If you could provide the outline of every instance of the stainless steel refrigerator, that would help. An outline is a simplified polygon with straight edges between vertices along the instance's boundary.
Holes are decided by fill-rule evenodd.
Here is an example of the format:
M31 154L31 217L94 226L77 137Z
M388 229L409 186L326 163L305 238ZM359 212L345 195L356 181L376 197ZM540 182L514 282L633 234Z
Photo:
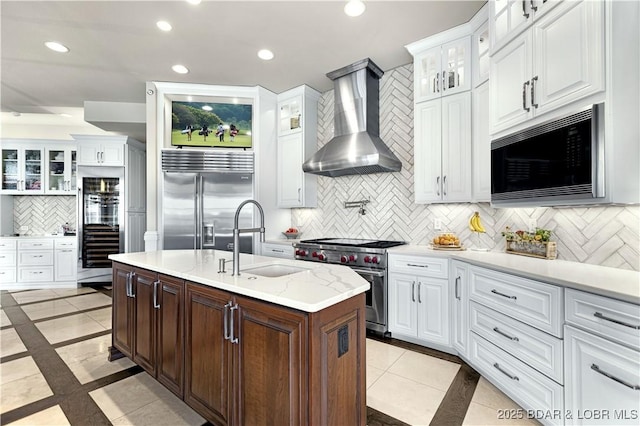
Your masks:
M245 200L253 198L253 154L248 152L226 154L210 152L169 150L163 150L163 191L162 206L163 228L163 249L213 249L229 251L233 249L233 230L235 213L238 206ZM253 227L253 209L242 209L238 224L242 228ZM253 236L249 234L242 234L240 240L240 251L244 253L253 253Z

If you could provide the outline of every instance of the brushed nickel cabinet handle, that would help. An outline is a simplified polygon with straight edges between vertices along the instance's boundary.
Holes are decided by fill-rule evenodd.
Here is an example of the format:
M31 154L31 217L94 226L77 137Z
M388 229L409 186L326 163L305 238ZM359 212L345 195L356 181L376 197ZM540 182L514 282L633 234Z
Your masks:
M531 9L535 12L537 12L538 8L535 4L534 0L530 0Z
M491 293L507 298L515 300L517 300L517 298L516 296L512 296L496 291L498 290L493 289L492 288Z
M436 188L437 196L440 196L440 177L439 175L436 179Z
M416 281L412 282L412 302L415 302L415 282Z
M524 0L522 0L522 4L523 16L528 19L530 15L530 14L526 12L526 1Z
M153 284L153 306L155 309L159 309L160 307L160 303L159 305L157 301L158 299L158 290L159 280L156 280Z
M231 306L232 304L230 300L228 303L224 305L223 321L224 323L224 339L229 341L230 337L230 336L228 324L228 310Z
M522 94L522 106L524 111L528 112L531 110L530 109L526 104L526 97L527 87L530 83L531 82L527 81L523 83Z
M593 315L598 318L618 324L624 326L637 330L639 330L640 329L640 325L635 325L631 324L618 320L604 316L603 314L599 312L595 312Z
M422 303L421 298L421 282L418 282L418 303Z
M507 334L502 331L497 327L494 327L493 330L495 332L513 341L519 342L519 338L514 336L511 336Z
M237 344L240 342L239 341L238 337L234 336L234 311L239 309L238 308L237 302L235 305L231 307L229 312L230 314L230 342L233 344Z
M592 364L590 368L600 374L610 379L630 388L634 390L640 390L640 385L632 385L632 384L614 376L611 374L604 371L600 369L598 365L594 364Z
M461 278L459 275L455 280L454 294L456 299L461 300L459 292L459 284L461 280Z
M538 80L538 76L536 76L531 79L531 103L532 107L537 108L539 107L538 103L536 103L535 98L535 93L536 81Z
M513 375L510 374L503 369L502 369L498 363L495 363L492 365L502 373L508 377L513 380L519 381L519 379L517 376Z

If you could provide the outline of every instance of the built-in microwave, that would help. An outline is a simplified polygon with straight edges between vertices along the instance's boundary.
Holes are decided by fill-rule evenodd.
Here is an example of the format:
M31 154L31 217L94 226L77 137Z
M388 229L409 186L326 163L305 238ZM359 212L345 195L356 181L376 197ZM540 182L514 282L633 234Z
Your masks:
M604 104L595 104L569 115L554 119L508 136L491 141L491 204L497 206L554 206L596 202L598 198L604 198Z

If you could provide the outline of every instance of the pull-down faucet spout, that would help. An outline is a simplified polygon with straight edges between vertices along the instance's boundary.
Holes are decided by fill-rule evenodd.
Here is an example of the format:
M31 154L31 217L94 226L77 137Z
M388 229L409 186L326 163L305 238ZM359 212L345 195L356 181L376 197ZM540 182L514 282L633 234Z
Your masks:
M234 220L233 239L233 276L239 276L240 274L239 256L240 244L240 233L253 233L260 232L261 238L261 242L265 242L264 214L262 206L256 201L251 199L243 202L239 205L236 211ZM239 229L239 217L241 209L247 204L253 203L258 209L260 213L261 224L259 228L251 228Z

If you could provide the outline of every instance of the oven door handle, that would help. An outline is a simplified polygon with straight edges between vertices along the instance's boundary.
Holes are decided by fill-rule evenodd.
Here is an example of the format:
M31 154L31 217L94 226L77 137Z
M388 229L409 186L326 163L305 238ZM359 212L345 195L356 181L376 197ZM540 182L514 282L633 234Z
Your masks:
M363 274L370 275L377 277L383 277L385 276L385 272L383 271L375 271L359 269L352 268L353 271L359 274Z

